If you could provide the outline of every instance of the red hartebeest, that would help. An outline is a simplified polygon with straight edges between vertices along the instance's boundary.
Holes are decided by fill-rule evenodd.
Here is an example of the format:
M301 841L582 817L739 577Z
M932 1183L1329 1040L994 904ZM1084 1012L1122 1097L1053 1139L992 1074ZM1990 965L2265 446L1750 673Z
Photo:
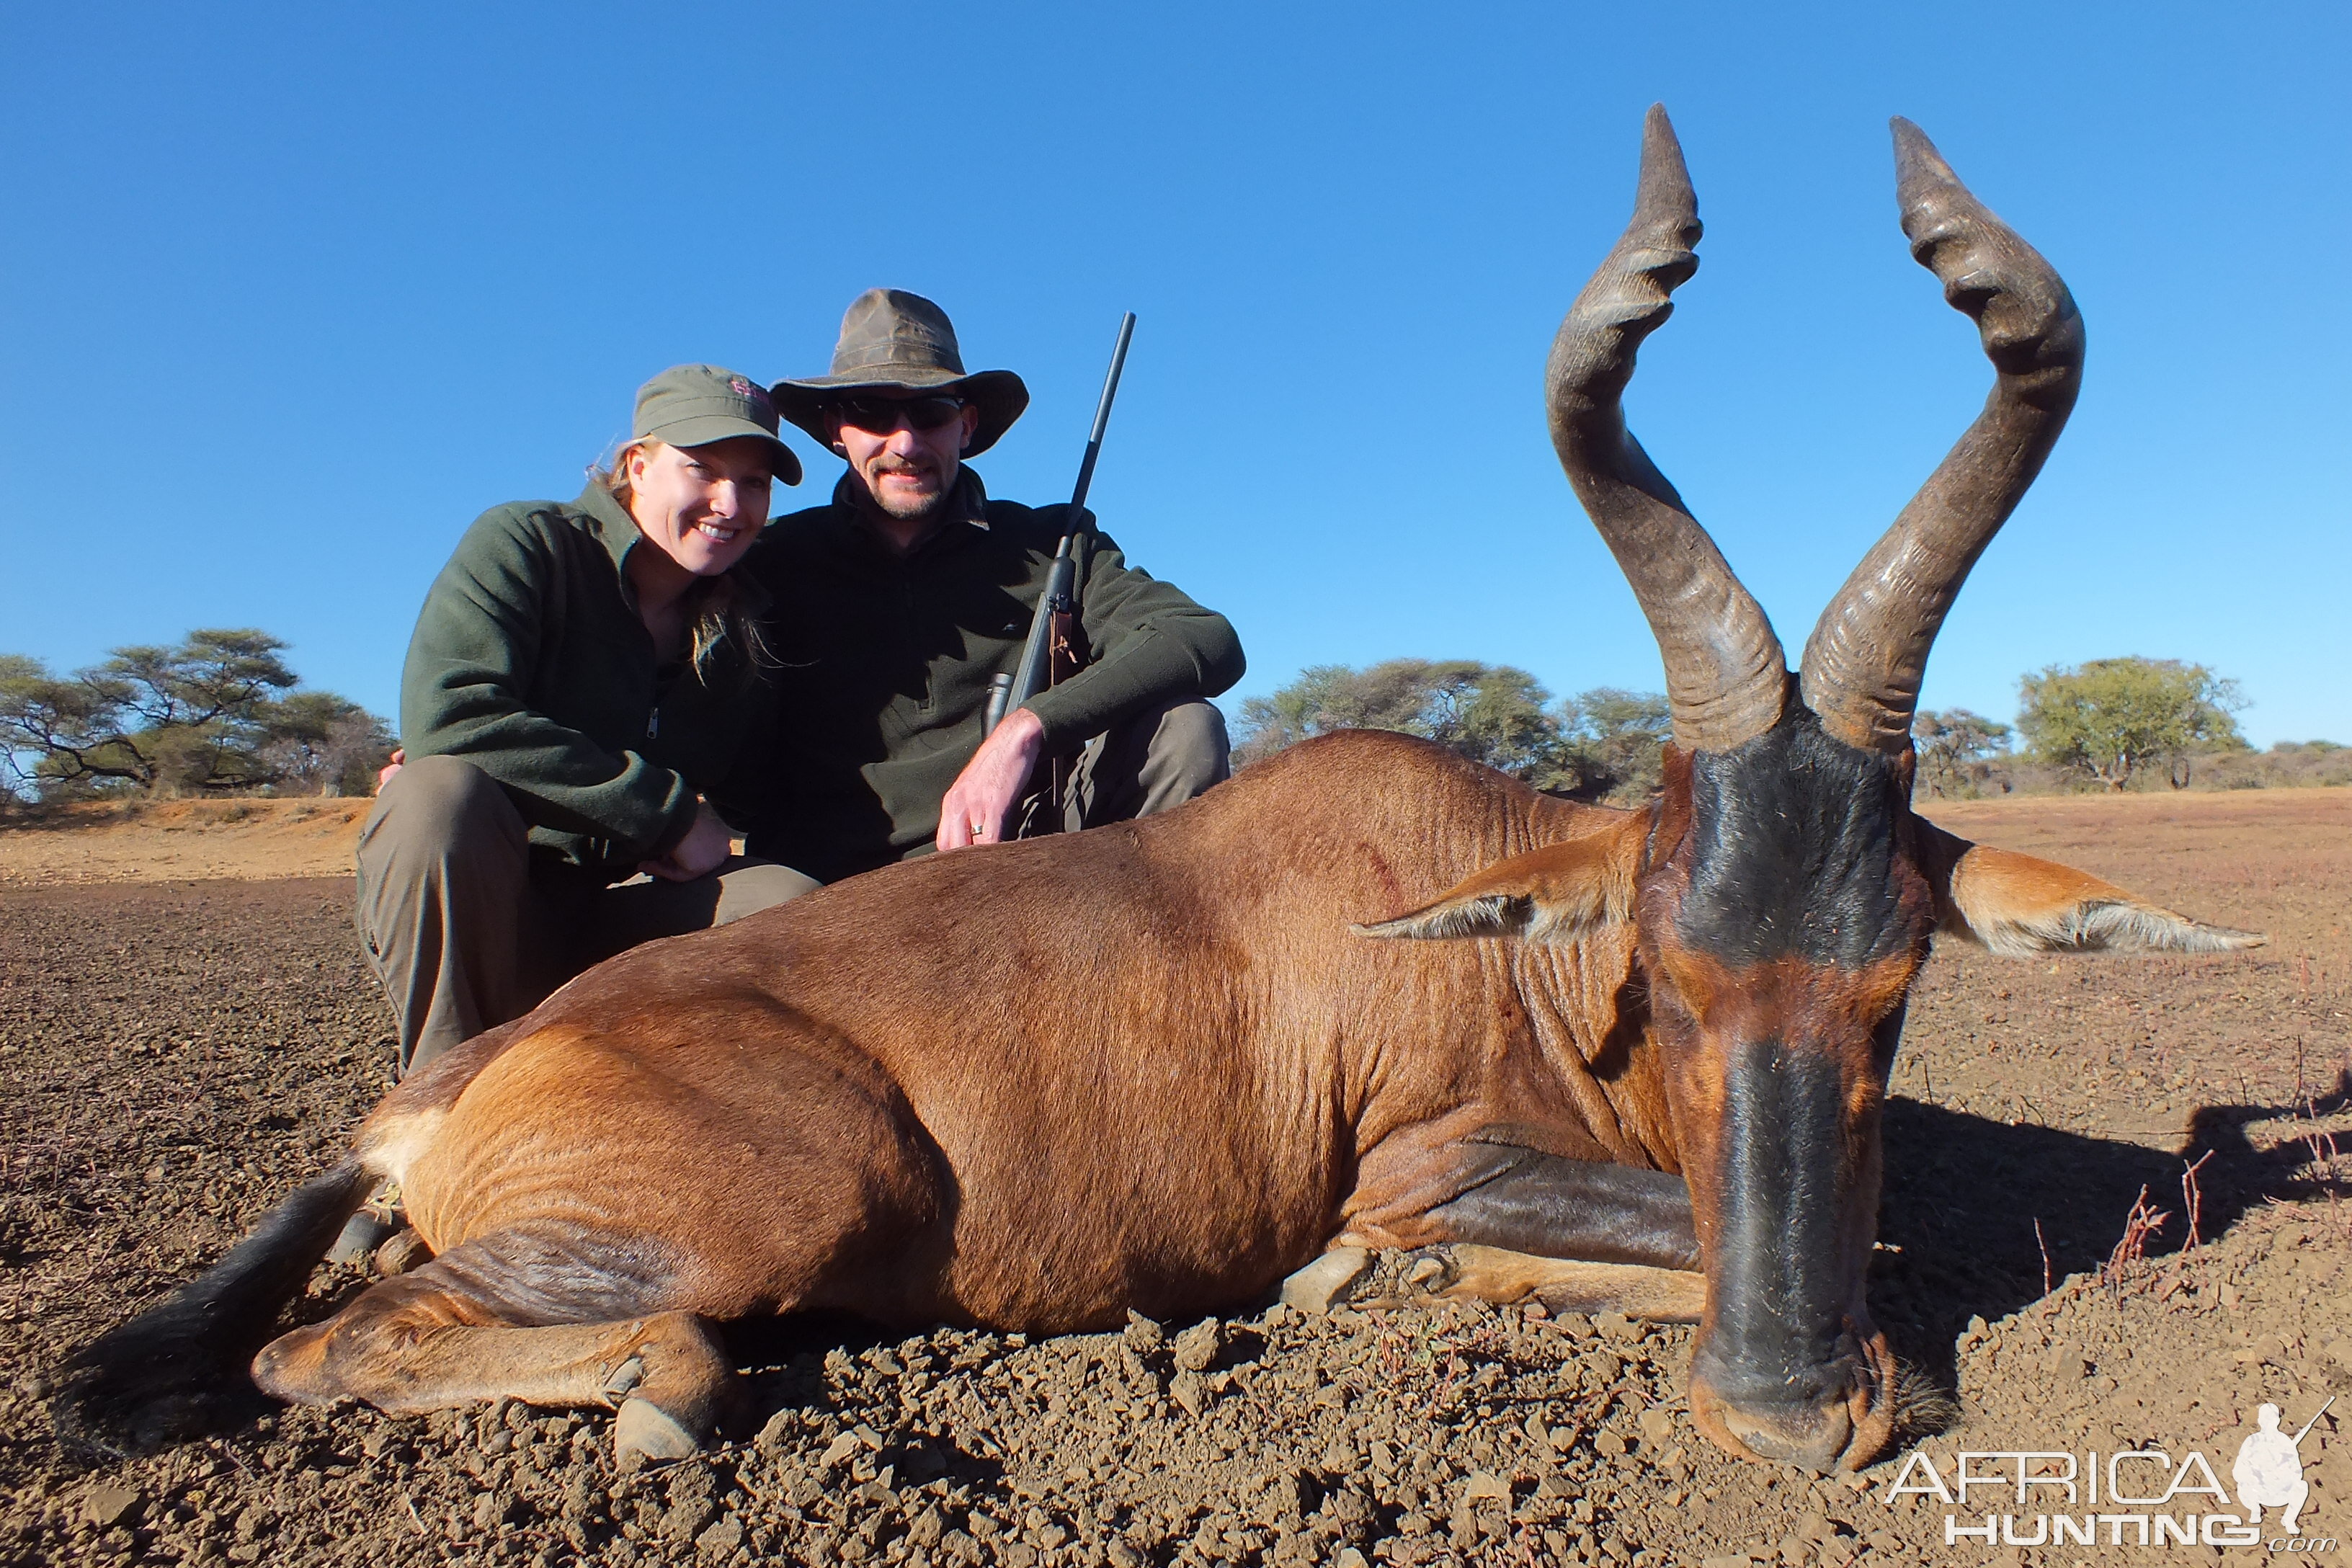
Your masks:
M1165 817L893 866L731 926L627 952L399 1086L362 1125L352 1161L294 1195L214 1272L86 1352L76 1399L156 1406L247 1352L370 1182L395 1178L433 1260L259 1350L252 1373L275 1395L415 1411L505 1395L543 1405L616 1404L623 1448L677 1455L706 1440L730 1373L711 1322L822 1306L891 1322L1068 1331L1245 1303L1338 1241L1459 1248L1459 1289L1698 1318L1689 1401L1698 1425L1730 1451L1821 1468L1871 1459L1891 1429L1893 1365L1863 1298L1879 1191L1880 1107L1910 987L1937 931L2011 953L2092 949L2218 951L2260 940L2187 921L2079 872L1956 838L1911 813L1909 722L1929 644L1965 574L2036 474L2074 401L2084 339L2073 300L2048 264L1973 199L1916 127L1895 122L1903 228L1955 306L1976 320L1998 378L1982 415L1820 618L1794 681L1766 617L1624 427L1619 402L1639 345L1696 266L1696 208L1670 126L1651 111L1634 219L1562 324L1549 369L1552 433L1566 471L1633 586L1664 653L1675 732L1659 798L1636 812L1563 803L1413 739L1349 733L1302 745Z

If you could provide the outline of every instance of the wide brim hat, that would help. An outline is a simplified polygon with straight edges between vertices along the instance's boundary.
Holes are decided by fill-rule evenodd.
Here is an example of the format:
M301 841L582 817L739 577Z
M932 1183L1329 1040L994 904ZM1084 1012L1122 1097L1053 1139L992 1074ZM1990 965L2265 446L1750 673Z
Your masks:
M632 440L656 439L675 447L689 448L739 437L754 437L772 447L774 477L788 485L798 485L803 474L797 456L779 438L779 417L768 391L746 377L719 366L698 363L675 366L648 381L639 389L633 423Z
M825 405L860 392L898 392L957 396L979 410L979 422L962 456L971 458L988 449L1016 421L1028 404L1029 395L1022 379L1009 369L966 373L953 328L943 310L928 299L904 290L876 289L860 295L845 312L829 374L777 383L770 391L779 415L825 444L832 439L825 424Z

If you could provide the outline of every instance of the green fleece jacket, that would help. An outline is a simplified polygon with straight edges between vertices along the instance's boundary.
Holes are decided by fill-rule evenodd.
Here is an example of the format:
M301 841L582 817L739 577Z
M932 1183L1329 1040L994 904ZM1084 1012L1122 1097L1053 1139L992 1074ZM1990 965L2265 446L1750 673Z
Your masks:
M692 826L698 792L729 811L730 774L747 731L763 727L772 691L745 650L722 642L698 673L684 665L660 666L625 570L630 552L645 542L623 505L594 482L574 502L516 502L486 511L467 531L429 592L409 648L402 680L401 731L409 756L461 756L503 784L530 825L534 856L562 860L611 881L634 874L638 861L667 850ZM748 612L765 608L765 595L738 571L735 581Z
M750 848L828 882L932 849L942 796L979 747L992 675L1013 672L1066 521L1067 505L1034 509L990 499L969 468L960 475L950 520L904 558L895 555L854 508L846 475L830 504L790 514L772 524L743 565L772 599L766 634L779 663L774 727L758 762ZM1173 697L1218 695L1244 674L1244 652L1228 621L1128 563L1109 537L1090 531L1081 542L1077 573L1087 667L1025 704L1043 721L1047 754L1072 752L1123 718Z

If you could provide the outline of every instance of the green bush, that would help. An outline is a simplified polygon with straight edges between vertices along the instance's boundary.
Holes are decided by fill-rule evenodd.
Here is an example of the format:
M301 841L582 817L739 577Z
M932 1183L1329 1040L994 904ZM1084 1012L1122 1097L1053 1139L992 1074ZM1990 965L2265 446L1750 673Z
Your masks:
M2246 705L2236 685L2200 666L2176 660L2129 657L2093 660L2071 668L2053 666L2021 679L2019 729L2035 761L2111 791L2124 791L2143 770L2160 769L2175 789L2189 785L2197 758L2247 750L2231 713Z

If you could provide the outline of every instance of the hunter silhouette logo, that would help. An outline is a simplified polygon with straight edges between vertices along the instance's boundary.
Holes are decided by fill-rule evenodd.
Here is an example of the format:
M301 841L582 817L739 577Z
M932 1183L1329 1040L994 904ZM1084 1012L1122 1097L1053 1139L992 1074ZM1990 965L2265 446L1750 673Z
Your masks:
M1930 1498L1953 1509L1943 1520L1943 1544L1998 1546L2084 1545L2214 1547L2265 1545L2271 1553L2334 1553L2335 1539L2300 1535L2300 1517L2310 1493L2298 1447L2335 1401L2331 1397L2292 1436L2280 1429L2280 1407L2265 1402L2257 1408L2257 1429L2242 1441L2231 1467L2237 1512L2212 1511L2231 1507L2231 1497L2202 1452L2152 1446L2113 1452L2047 1450L1962 1450L1938 1464L1924 1448L1912 1451L1880 1500L1889 1505L1905 1495ZM2277 1510L2280 1535L2264 1543L2259 1525L2266 1510ZM2007 1505L1999 1511L1976 1511L1990 1501Z
M2258 1429L2243 1439L2231 1470L2240 1505L2246 1509L2248 1523L2259 1525L2263 1509L2276 1508L2282 1510L2279 1525L2290 1537L2298 1531L2298 1517L2310 1491L2303 1475L2299 1444L2334 1401L2332 1396L2291 1439L2279 1430L2281 1413L2277 1405L2264 1402L2257 1411Z

